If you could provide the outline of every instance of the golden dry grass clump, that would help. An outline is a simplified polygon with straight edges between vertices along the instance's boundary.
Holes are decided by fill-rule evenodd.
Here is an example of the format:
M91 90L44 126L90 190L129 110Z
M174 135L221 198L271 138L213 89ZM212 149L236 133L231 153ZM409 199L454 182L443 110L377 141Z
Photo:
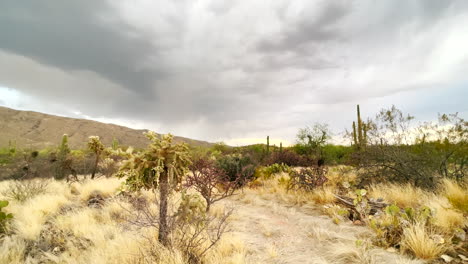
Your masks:
M383 183L381 184L371 186L369 196L373 198L383 198L387 202L394 204L402 208L411 207L419 207L422 203L427 201L428 193L419 188L415 187L414 185L408 184Z
M468 213L468 189L465 185L465 188L464 188L455 182L451 180L445 178L442 182L442 195L446 197L454 207L460 210L465 213Z
M133 213L132 205L122 196L117 195L122 180L114 178L101 178L92 181L87 180L69 185L62 181L49 180L45 192L32 197L25 201L10 200L8 211L14 215L10 227L10 233L0 239L0 263L18 264L23 263L147 263L170 263L177 264L188 263L181 251L177 249L166 249L157 242L157 231L153 228L134 228L125 219ZM205 256L205 263L241 263L246 253L244 245L233 236L223 236L218 245ZM101 205L94 207L88 206L88 200L97 195L104 199ZM6 199L1 193L9 187L12 181L0 181L0 199ZM149 192L141 192L147 201L154 200L153 194Z
M417 257L421 259L428 260L436 259L442 255L446 249L446 246L443 241L436 241L440 239L436 239L432 238L437 235L422 223L416 223L411 225L403 230L403 236L401 244L403 249L412 253Z

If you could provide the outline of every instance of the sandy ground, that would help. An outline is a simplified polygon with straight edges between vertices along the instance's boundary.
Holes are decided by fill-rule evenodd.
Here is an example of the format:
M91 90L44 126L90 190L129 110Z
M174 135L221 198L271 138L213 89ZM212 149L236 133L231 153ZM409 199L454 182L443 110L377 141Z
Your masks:
M358 226L349 223L334 224L329 217L321 214L317 206L299 207L291 207L284 204L263 199L259 197L246 197L246 195L239 195L223 202L225 206L234 208L232 219L231 232L242 240L247 248L246 263L276 263L280 264L293 263L422 263L382 249L377 249L365 245L372 233L366 227ZM363 245L358 246L361 240Z

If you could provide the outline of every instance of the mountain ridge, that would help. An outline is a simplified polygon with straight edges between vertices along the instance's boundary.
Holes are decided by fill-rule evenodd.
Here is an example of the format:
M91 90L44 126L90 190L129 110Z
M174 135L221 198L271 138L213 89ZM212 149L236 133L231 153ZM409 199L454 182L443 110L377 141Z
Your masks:
M81 149L85 148L89 136L99 136L106 146L110 146L115 137L120 145L131 146L137 148L144 148L149 144L149 140L142 134L150 130L144 129L134 129L119 125L91 120L59 116L33 111L24 111L0 106L0 147L7 147L10 142L16 142L17 148L23 148L40 149L58 146L64 133L69 135L69 146L74 149ZM174 141L178 143L183 142L193 146L199 146L208 147L214 144L205 141L192 139L178 136L174 136Z

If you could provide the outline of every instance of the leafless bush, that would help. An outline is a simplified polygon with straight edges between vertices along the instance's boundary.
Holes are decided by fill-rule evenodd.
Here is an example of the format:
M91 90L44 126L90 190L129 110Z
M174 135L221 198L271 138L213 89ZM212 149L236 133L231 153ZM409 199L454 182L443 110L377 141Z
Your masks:
M213 161L204 158L200 158L192 163L190 167L192 174L187 176L187 180L186 187L192 187L202 195L206 203L206 213L210 210L211 205L215 202L219 201L229 196L233 195L237 185L237 181L227 181L228 177L225 171L216 167Z
M232 209L226 211L220 216L214 216L207 213L203 199L197 194L183 194L180 204L175 211L175 203L171 203L173 213L168 217L169 237L169 248L176 249L182 253L189 263L202 263L202 259L206 254L221 238L224 233L227 232L228 223L227 221L232 213ZM145 198L139 197L130 197L129 201L133 208L126 208L128 217L126 223L128 223L130 228L136 228L137 230L148 229L158 230L159 226L158 203L148 202ZM154 236L143 235L148 247L147 251L141 253L142 263L150 262L159 258L161 249L160 245L154 243Z

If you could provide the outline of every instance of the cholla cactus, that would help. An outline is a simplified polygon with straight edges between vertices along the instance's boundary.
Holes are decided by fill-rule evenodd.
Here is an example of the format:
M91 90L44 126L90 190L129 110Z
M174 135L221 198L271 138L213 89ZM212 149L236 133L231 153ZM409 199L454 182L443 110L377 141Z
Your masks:
M164 245L168 245L169 228L167 222L167 208L168 196L171 190L177 189L182 180L182 178L187 172L191 162L189 158L189 150L187 144L173 144L173 136L170 134L160 137L152 131L144 134L151 140L151 144L143 152L133 155L120 169L118 176L127 176L126 184L133 190L144 189L159 190L160 199L159 226L159 234L158 239Z
M88 149L92 151L95 155L95 161L92 173L91 179L94 179L95 175L98 165L101 155L105 149L104 146L100 140L99 136L90 136L89 138L88 145Z

